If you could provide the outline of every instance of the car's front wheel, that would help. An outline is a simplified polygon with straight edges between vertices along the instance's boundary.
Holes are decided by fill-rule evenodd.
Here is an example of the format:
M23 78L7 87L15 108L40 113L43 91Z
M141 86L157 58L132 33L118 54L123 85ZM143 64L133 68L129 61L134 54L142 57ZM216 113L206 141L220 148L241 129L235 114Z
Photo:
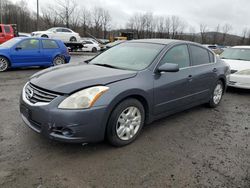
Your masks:
M4 72L5 71L9 68L9 62L5 57L1 57L0 55L0 72Z
M209 102L209 106L213 108L217 107L219 104L221 102L224 90L224 85L222 81L221 80L217 81L217 82L215 86Z
M65 58L62 56L56 56L53 61L53 65L55 66L65 64L66 62L65 63Z
M106 135L109 142L111 144L115 146L124 146L134 141L141 131L142 128L144 123L145 115L145 111L143 105L138 100L134 99L127 99L122 102L115 108L111 114L107 127L107 130Z

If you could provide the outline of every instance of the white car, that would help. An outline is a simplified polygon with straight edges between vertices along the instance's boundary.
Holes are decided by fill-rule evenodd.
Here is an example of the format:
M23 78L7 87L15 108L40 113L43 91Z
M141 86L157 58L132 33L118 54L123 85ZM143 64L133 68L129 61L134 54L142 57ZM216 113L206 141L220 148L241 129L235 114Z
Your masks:
M84 51L91 52L95 52L100 51L101 47L99 46L101 45L96 42L92 40L83 40L82 43L83 41L83 46L82 50Z
M71 29L60 27L55 27L50 29L49 29L45 31L39 31L33 32L32 31L31 36L36 37L42 37L54 39L58 39L63 41L64 42L75 42L80 41L80 37L79 33L77 33L71 30Z
M228 86L239 88L248 89L250 89L250 46L237 46L230 48L226 48L222 54L220 56L225 62L229 64L231 68L231 72L229 81Z

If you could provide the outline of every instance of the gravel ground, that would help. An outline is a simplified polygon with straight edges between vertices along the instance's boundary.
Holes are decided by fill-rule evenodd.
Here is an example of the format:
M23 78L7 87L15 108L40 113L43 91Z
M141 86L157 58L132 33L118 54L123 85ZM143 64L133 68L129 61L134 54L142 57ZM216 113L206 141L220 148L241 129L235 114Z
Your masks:
M250 91L235 89L229 89L225 95L221 104L217 109L211 109L201 106L189 110L163 119L145 127L140 137L131 145L121 148L115 148L105 143L101 143L83 146L79 144L64 144L45 139L32 131L23 123L19 115L18 103L20 92L28 77L41 69L31 69L13 70L0 74L0 184L0 188L23 187L27 188L32 187L46 188L57 187L120 187L212 187L237 187L250 188ZM82 61L85 57L73 55L72 62Z

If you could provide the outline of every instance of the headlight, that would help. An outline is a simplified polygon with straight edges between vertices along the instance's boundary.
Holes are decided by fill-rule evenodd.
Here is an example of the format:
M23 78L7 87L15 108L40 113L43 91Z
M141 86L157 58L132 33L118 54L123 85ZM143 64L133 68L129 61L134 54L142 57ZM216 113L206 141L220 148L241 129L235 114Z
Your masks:
M235 74L240 75L250 75L250 69L246 69L248 70L243 70L235 73Z
M68 97L63 101L62 101L58 107L58 108L63 109L81 109L88 108L92 107L95 102L101 97L103 93L107 91L109 88L110 87L102 86L96 86L94 87L88 88L77 92Z

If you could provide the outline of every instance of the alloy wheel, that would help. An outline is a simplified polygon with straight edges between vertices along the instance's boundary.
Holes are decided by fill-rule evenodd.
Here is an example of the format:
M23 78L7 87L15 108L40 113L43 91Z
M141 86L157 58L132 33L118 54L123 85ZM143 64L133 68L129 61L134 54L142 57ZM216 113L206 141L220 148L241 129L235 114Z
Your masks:
M126 108L119 116L116 125L116 132L119 139L124 140L124 141L132 139L137 133L140 128L142 120L142 118L140 110L136 107L131 106L131 107Z
M6 71L8 68L8 62L5 58L1 57L0 58L0 72Z
M219 104L220 100L221 101L223 93L223 85L222 87L221 83L218 83L214 90L213 99L213 100L216 105Z

